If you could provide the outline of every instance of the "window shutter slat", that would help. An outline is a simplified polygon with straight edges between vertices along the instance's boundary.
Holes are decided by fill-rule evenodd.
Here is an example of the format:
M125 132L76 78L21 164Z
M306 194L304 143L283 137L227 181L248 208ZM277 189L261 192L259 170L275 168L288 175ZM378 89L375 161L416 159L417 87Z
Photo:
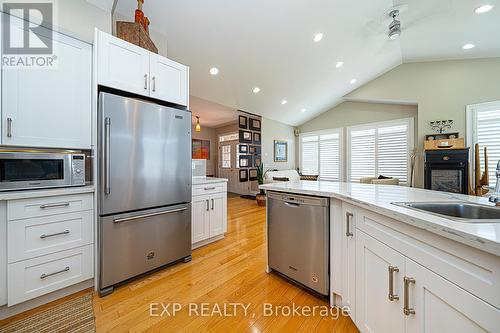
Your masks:
M489 171L489 179L490 185L494 185L496 181L495 172L497 162L500 160L500 108L494 106L493 109L487 110L478 110L476 115L477 121L476 125L477 141L480 147L480 152L481 160L484 163L484 147L487 147L489 161L488 165ZM484 169L484 164L482 166Z

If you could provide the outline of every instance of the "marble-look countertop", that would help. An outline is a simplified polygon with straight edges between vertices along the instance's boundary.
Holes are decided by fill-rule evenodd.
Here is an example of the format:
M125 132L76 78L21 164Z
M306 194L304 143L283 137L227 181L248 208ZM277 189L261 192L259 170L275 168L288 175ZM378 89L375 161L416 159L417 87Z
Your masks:
M442 236L468 245L500 257L500 223L470 223L460 222L419 211L394 205L393 202L436 202L465 201L493 206L486 198L426 190L401 186L334 182L320 181L298 181L267 184L261 185L261 189L299 194L337 198L419 228L424 229Z
M225 178L220 178L208 177L205 177L201 178L192 178L192 185L199 185L215 183L225 182L229 181Z
M85 186L72 187L56 188L46 189L26 190L8 191L0 192L0 200L6 200L25 199L30 198L45 197L76 194L87 193L94 192L95 188L93 185L87 185Z

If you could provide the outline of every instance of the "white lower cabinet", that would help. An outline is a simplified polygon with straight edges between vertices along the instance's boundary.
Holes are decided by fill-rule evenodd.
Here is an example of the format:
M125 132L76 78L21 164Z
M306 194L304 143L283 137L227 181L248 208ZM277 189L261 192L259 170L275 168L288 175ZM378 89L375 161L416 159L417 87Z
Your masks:
M362 333L433 333L452 332L457 333L500 332L500 258L377 213L349 202L332 198L330 210L331 249L330 258L332 305L349 306L351 318Z
M207 194L201 194L193 196L192 203L192 243L194 248L210 243L212 241L222 238L227 229L227 192L226 182L215 185L213 184L193 187L193 193L203 193L204 190Z
M362 333L437 333L448 332L463 333L486 332L498 332L500 325L500 310L487 303L432 271L426 268L381 242L357 229L356 264L356 324Z

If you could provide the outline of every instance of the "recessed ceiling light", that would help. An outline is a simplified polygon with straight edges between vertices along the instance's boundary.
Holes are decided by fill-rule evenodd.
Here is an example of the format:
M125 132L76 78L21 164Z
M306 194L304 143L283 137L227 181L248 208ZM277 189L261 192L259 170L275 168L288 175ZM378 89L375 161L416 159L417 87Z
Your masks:
M313 40L314 42L318 42L322 40L324 36L323 33L318 33L314 36Z
M288 103L287 100L282 100L281 103L283 105L287 104Z
M301 111L303 113L305 113L307 111L304 107Z
M463 44L462 49L467 50L471 49L475 47L475 45L470 43L468 43L464 45Z
M485 13L491 10L495 6L488 4L486 4L479 7L474 10L475 13L480 14Z
M342 61L338 61L336 64L336 68L338 68L342 67L344 63Z
M350 84L353 84L357 82L357 80L355 79L351 79L350 82Z
M258 87L254 87L253 89L253 93L257 94L258 93L260 92L260 88Z
M210 74L215 76L216 75L219 73L219 69L215 67L211 67L213 68L210 68L209 73L210 71Z

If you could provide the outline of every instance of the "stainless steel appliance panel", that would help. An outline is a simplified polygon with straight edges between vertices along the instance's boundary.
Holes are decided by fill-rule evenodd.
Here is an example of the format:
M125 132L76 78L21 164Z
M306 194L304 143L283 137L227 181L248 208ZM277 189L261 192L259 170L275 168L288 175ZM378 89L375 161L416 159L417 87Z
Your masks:
M328 295L329 291L329 199L274 192L268 192L267 196L268 202L268 263L269 267L311 289L323 295Z
M165 208L148 210L132 213L109 216L100 218L100 228L101 242L100 258L101 262L100 269L100 286L101 290L132 277L136 276L175 261L191 256L191 204L183 204Z
M100 179L100 215L164 206L191 201L191 114L186 111L166 107L136 99L101 92L99 97L100 109L99 115Z

